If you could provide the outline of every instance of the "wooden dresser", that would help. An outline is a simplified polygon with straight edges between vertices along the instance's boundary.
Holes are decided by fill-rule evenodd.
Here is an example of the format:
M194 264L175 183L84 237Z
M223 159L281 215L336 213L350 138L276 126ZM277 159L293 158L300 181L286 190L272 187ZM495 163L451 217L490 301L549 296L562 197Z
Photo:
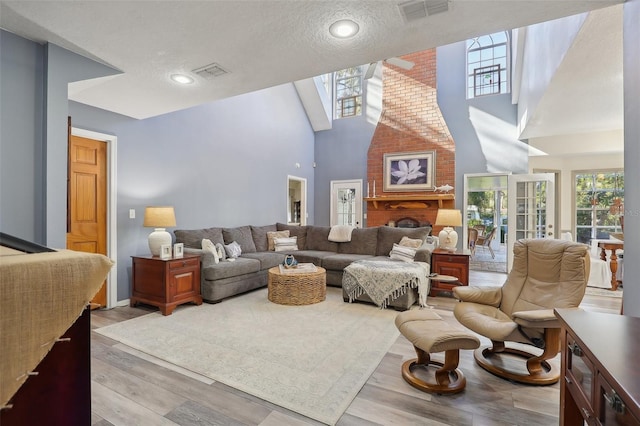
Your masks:
M562 374L560 386L560 425L640 425L640 369L637 364L637 358L640 353L640 318L568 309L556 309L555 313L562 325L561 337L562 341Z

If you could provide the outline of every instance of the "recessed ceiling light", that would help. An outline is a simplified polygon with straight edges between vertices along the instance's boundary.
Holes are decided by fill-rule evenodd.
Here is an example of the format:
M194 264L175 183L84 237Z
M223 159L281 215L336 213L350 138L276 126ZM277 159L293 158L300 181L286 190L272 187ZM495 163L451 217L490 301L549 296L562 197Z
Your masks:
M182 84L190 84L194 82L193 78L190 77L186 75L180 74L173 74L172 76L171 74L171 79L176 82Z
M359 25L355 22L351 20L345 19L334 22L329 28L329 31L334 37L339 38L348 38L353 36L357 34L359 30Z

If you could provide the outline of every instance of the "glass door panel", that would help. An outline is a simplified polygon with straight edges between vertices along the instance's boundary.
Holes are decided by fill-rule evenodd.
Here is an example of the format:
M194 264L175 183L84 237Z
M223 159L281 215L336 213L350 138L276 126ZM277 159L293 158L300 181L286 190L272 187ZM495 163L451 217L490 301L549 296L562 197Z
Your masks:
M357 227L362 227L362 180L355 180L351 181L331 181L331 225L347 225Z

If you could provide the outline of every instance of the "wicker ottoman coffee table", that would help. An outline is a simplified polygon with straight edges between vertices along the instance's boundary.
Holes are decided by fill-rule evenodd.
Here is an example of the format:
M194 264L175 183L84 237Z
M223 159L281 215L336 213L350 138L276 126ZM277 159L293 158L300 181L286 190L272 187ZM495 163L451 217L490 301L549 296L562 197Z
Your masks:
M321 302L325 300L326 296L326 269L317 266L315 271L311 272L280 271L280 267L274 267L269 269L268 274L268 299L272 302L284 305L307 305Z

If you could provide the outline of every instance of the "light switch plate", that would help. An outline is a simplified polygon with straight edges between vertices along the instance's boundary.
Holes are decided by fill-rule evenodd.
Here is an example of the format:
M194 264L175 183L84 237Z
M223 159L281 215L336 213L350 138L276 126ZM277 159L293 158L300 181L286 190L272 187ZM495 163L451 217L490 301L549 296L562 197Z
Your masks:
M136 215L135 209L130 209L129 212L129 218L131 219L135 219Z

